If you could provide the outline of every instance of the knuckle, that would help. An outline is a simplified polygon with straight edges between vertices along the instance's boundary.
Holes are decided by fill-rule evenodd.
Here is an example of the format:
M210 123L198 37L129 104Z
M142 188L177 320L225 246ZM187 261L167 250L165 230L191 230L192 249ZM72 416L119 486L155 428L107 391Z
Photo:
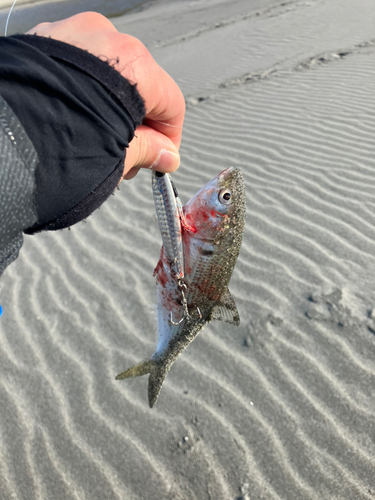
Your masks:
M136 134L133 139L129 144L129 148L131 151L131 155L129 155L132 159L133 166L137 166L141 167L145 164L149 151L150 140L148 132L141 127L136 129Z
M104 21L108 22L107 18L98 12L89 11L87 12L79 13L74 16L77 20L83 20L92 23L99 23Z
M116 28L113 25L105 16L97 12L88 11L88 12L79 13L66 20L70 23L72 21L77 28L84 26L86 31L88 27L90 29L88 30L93 32L97 30L112 30L117 32Z
M150 53L144 44L138 39L128 34L118 33L118 40L121 44L122 48L128 52L132 52L136 57L142 57L147 56L151 57Z

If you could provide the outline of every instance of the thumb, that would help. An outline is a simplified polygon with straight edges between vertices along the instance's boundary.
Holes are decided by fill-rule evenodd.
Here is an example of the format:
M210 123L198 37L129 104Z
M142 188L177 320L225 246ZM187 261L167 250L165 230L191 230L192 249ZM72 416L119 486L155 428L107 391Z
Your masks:
M168 137L152 128L142 125L136 129L136 135L130 143L126 153L125 166L123 175L123 179L129 180L137 174L140 168L151 168L158 171L170 173L176 170L180 164L180 156L176 147Z

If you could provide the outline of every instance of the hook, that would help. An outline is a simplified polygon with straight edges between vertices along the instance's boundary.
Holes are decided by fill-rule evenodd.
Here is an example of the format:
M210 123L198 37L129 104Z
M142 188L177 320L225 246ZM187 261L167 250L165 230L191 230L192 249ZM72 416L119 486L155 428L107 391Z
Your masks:
M189 312L188 307L187 301L185 295L185 291L187 291L187 286L182 279L178 279L176 275L177 284L182 296L182 304L184 311L183 317L177 322L173 321L173 318L172 311L170 311L170 323L176 326L182 323L182 322L186 317L188 320L195 321L199 321L191 317ZM200 310L198 306L196 308L198 313L199 319L200 320L202 320L202 315Z
M185 318L185 312L184 314L180 321L176 322L173 321L172 311L170 311L170 320L171 324L176 325L174 326L181 324L182 322Z

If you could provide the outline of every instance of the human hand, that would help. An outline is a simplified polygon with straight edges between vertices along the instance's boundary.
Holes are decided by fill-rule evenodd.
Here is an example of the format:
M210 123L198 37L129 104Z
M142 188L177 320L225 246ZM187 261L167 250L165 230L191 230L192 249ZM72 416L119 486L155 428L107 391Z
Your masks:
M180 145L185 109L185 102L181 91L172 78L158 65L144 45L137 39L129 35L119 33L109 20L97 13L91 12L85 12L55 23L41 23L26 33L49 37L73 45L111 63L116 60L114 68L133 84L137 83L137 90L145 101L146 115L142 125L137 128L135 137L130 143L127 151L124 169L123 178L129 180L137 174L140 168L152 168L162 172L173 172L178 168L180 161L178 150Z

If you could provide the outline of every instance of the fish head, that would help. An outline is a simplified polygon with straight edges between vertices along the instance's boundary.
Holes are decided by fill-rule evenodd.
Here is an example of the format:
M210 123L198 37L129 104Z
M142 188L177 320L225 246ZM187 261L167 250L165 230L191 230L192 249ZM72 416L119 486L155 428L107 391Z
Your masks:
M239 231L243 230L245 215L245 188L243 176L239 168L229 167L202 188L183 208L185 219L188 225L188 232L196 238L210 241L219 239L226 231L232 229L237 226Z

